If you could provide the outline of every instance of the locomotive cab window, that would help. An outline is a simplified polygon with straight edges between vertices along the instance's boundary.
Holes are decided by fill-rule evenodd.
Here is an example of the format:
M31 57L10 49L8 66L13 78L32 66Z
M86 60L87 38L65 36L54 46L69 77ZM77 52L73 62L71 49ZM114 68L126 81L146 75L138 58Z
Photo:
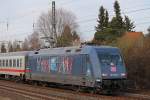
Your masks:
M98 53L98 57L101 64L108 64L108 65L112 63L116 64L114 65L122 64L123 63L122 58L119 54L103 53Z

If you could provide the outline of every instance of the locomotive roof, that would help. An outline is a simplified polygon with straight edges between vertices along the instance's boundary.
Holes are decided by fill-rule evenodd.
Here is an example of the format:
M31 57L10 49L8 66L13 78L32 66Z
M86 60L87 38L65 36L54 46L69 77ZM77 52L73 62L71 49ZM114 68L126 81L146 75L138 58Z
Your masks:
M75 54L87 54L87 50L88 52L89 50L98 48L101 49L99 48L104 49L112 48L112 49L116 48L117 49L116 47L108 46L74 46L72 47L63 47L55 48L41 49L37 51L36 50L33 54L32 52L31 55L34 54L32 55L37 54L64 54L68 53Z
M52 48L42 49L38 50L41 52L45 51L43 52L48 51L56 51L54 52L58 51L71 50L81 49L86 48L86 49L95 48L107 48L105 49L109 48L113 48L111 49L116 48L118 47L107 46L103 45L105 46L101 45L103 46L86 46L82 45L84 46L78 46L66 47Z
M74 54L87 54L87 53L89 50L98 48L101 49L109 49L107 48L112 49L116 48L117 49L116 47L108 46L74 46L72 47L65 47L53 48L43 49L32 51L26 51L12 52L4 53L0 53L0 56L25 56L29 54L31 55L40 54L55 54L53 55L58 54L64 54L68 53L71 54L69 53Z

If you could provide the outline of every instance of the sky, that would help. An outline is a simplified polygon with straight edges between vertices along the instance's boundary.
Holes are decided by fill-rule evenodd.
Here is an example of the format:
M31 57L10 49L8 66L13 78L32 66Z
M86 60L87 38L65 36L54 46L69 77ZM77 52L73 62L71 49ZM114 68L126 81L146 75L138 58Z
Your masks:
M24 40L24 38L25 38L33 32L33 23L36 23L39 17L43 12L47 12L51 8L51 4L52 0L0 0L0 41ZM95 26L97 25L97 18L99 9L102 4L108 11L111 19L114 15L113 8L113 4L115 0L55 0L56 4L56 9L61 8L65 9L74 13L77 18L76 21L79 25L79 26L78 30L82 40L85 41L90 40L93 38L95 30ZM122 16L127 15L133 22L134 20L135 26L136 26L135 31L139 31L144 33L145 34L147 33L147 29L150 25L150 0L118 0L120 4L122 13Z

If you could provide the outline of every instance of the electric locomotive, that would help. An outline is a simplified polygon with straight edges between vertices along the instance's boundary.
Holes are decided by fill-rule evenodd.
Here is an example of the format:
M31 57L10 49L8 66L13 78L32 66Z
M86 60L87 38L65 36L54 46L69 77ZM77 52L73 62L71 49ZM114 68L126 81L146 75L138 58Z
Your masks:
M51 83L56 84L66 85L73 86L88 88L96 90L106 90L106 89L110 90L117 89L115 90L125 87L125 82L127 78L125 65L119 49L115 47L107 46L83 46L81 47L65 47L55 48L43 49L35 51L31 51L23 53L23 52L10 53L0 54L0 75L10 77L14 76L18 77L23 80L28 81L34 81L42 83L51 84ZM19 58L19 57L23 57L24 58Z
M125 81L127 77L126 75L126 71L125 67L124 62L119 49L115 47L105 46L85 46L81 47L67 47L59 48L45 49L29 54L28 59L28 65L27 67L30 71L26 73L26 79L31 80L36 80L46 82L50 82L77 86L88 87L98 89L119 89L123 87L124 87Z

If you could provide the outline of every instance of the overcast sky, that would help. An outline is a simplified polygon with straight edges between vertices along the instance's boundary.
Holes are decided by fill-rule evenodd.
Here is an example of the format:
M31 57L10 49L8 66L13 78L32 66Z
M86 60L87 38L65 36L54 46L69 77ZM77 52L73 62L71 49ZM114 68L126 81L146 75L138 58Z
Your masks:
M18 40L22 40L28 35L32 33L32 26L33 22L36 22L39 16L42 12L47 12L49 8L50 10L51 8L51 1L53 0L0 0L0 41L5 40L13 40L17 39ZM98 11L100 6L103 5L108 11L111 18L114 15L113 10L113 4L115 0L55 0L56 2L56 8L62 8L68 10L72 12L76 15L77 19L77 21L79 24L79 29L81 36L83 40L91 40L94 34L94 28L97 24L96 19L98 15ZM142 31L146 34L148 26L150 26L150 0L118 0L120 4L122 12L122 16L127 15L134 21L136 26L135 30L138 31ZM7 31L7 22L9 23L8 26L9 26Z

